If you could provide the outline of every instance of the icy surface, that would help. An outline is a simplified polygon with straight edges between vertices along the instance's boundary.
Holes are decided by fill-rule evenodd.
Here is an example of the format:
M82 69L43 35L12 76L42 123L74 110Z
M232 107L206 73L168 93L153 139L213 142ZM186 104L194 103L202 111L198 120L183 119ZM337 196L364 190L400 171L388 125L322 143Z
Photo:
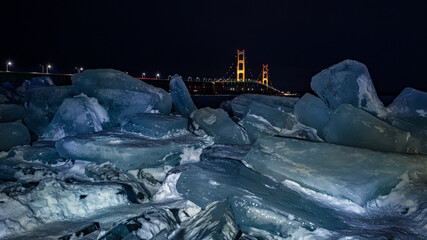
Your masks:
M51 87L47 87L33 88L26 91L25 106L29 112L29 113L25 119L25 123L29 129L39 136L42 136L46 128L53 118L56 112L59 108L65 98L70 98L78 94L78 91L72 86L53 86Z
M0 151L6 151L15 146L20 145L25 145L30 143L30 135L28 130L22 123L18 122L10 122L6 123L0 123Z
M196 106L195 106L188 90L185 84L182 79L182 78L177 75L174 75L171 80L169 85L170 87L172 99L175 109L184 117L189 117L192 112L196 110Z
M130 132L139 133L145 136L156 138L160 138L184 134L188 134L188 119L183 117L160 114L144 113L137 114L128 116L122 120L121 125L122 130Z
M102 124L109 121L109 117L106 111L98 102L96 98L89 98L84 95L80 95L73 98L65 98L61 106L60 106L51 122L46 129L43 138L49 140L57 140L67 136L73 136L87 134L102 131Z
M240 118L246 113L249 105L253 102L257 102L262 103L272 108L275 108L281 111L293 113L293 108L298 99L299 98L293 98L278 96L269 96L253 94L243 94L234 98L231 102L231 107L234 115Z
M307 92L301 99L299 99L294 108L294 113L297 120L303 124L312 127L317 130L318 135L323 138L323 128L329 120L330 116L332 112L325 104L321 99Z
M97 97L95 92L100 88L115 89L119 89L157 95L159 99L155 104L154 109L156 109L163 113L167 114L171 112L172 104L171 96L165 90L150 85L132 77L124 73L117 70L109 69L97 69L95 70L85 70L84 72L77 74L73 74L72 79L72 84L87 95Z
M26 116L26 109L23 107L19 105L13 104L0 104L0 122L10 122L22 119Z
M369 112L374 113L379 116L385 116L387 113L381 101L379 100L367 68L364 64L353 60L345 60L328 68L317 74L312 78L311 87L331 109L335 109L340 105L345 103L350 104L358 108L362 108Z
M56 147L61 157L72 159L77 159L100 163L109 162L114 164L119 168L123 170L139 169L143 168L158 167L167 164L174 166L179 165L180 156L185 148L192 147L201 147L204 143L198 138L193 135L186 135L165 139L155 139L144 137L140 135L115 131L104 131L89 135L73 137L68 137L61 139L56 143Z
M256 171L271 177L280 182L290 180L320 192L324 192L336 198L348 199L359 205L364 206L368 201L389 193L402 179L403 174L408 171L412 172L426 168L427 158L421 155L414 156L399 154L378 152L365 149L347 147L324 143L317 143L292 139L272 137L259 138L249 153L244 158L244 162Z
M426 152L427 150L420 146L420 141L412 137L410 133L406 132L394 127L383 121L375 117L363 110L348 104L341 104L335 111L326 125L323 130L324 136L327 142L350 146L366 148L388 152L415 153L422 152Z
M210 136L214 137L214 141L217 143L242 144L249 144L250 140L245 130L235 123L228 115L224 110L220 109L214 109L207 107L209 108L205 108L199 109L193 112L191 116L193 126L197 129L199 128L203 130Z

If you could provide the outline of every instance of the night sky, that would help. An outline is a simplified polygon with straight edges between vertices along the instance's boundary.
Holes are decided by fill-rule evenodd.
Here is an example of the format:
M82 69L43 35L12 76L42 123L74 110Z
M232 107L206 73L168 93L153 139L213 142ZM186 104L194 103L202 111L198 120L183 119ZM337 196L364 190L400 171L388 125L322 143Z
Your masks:
M353 59L366 63L378 92L399 92L407 85L427 92L427 1L241 1L144 1L26 1L10 0L1 2L0 15L2 30L0 43L0 60L12 59L15 64L13 71L40 71L39 64L52 63L55 73L72 73L75 66L90 68L113 68L128 72L134 76L140 76L143 71L151 78L159 71L164 78L171 74L178 73L183 76L202 77L222 77L233 62L238 49L246 51L248 64L256 78L263 63L269 64L271 79L274 86L282 90L309 91L311 77L326 67L345 59Z

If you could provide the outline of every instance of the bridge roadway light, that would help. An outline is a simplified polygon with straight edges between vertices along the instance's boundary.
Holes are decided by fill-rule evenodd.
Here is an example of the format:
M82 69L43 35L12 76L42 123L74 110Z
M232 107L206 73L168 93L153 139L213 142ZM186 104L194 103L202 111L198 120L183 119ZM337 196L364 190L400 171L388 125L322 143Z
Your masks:
M160 74L158 72L156 75L156 79L159 79L160 78Z
M46 67L46 73L48 73L48 70L52 68L52 67L49 63Z
M142 78L145 78L146 74L145 72L143 73L142 74Z
M6 62L6 72L10 71L9 70L9 66L12 66L13 65L12 60L11 62L10 60Z

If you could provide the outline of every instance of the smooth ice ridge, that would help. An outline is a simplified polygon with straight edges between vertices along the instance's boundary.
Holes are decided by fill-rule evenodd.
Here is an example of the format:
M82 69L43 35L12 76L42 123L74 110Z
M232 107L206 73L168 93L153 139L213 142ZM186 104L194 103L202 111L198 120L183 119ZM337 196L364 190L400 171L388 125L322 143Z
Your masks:
M191 115L192 123L195 129L201 129L205 131L208 135L213 137L216 143L241 144L250 144L250 140L245 130L235 123L228 115L224 110L220 109L213 109L208 107L196 110Z
M191 134L165 139L155 139L149 138L136 134L114 131L104 131L88 135L63 138L56 142L56 148L60 156L64 158L73 159L85 160L98 163L110 162L117 166L119 169L126 170L156 167L162 166L166 164L174 166L179 165L180 156L183 152L184 148L192 147L196 148L204 145L201 139Z
M243 94L236 97L231 101L231 105L232 111L235 116L240 118L244 116L247 111L249 106L252 102L256 102L264 104L272 108L274 108L284 112L292 113L294 106L299 98L293 98L278 96L270 96L254 94Z
M172 77L172 78L169 85L170 87L172 99L174 106L179 113L184 117L189 117L191 113L197 109L186 86L181 77L180 78L177 74Z
M3 122L10 122L15 121L20 119L24 119L24 118L26 115L26 109L23 107L19 105L13 104L0 104L0 123Z
M332 66L313 76L311 83L311 87L322 100L332 109L336 109L339 105L347 103L375 114L380 117L384 117L388 114L382 102L379 100L367 68L364 64L353 60L345 60Z
M81 73L72 75L72 84L82 92L91 97L98 97L95 91L100 88L117 89L140 92L149 94L151 93L158 96L159 100L155 105L154 108L165 114L170 113L172 106L171 95L164 90L150 85L140 80L134 78L120 71L112 69L97 69L95 70L86 70Z
M59 108L65 98L70 98L78 94L78 91L72 86L53 86L47 87L33 88L26 91L25 106L29 113L24 120L25 120L25 123L29 129L39 136L42 136L46 128L53 118L56 112Z
M9 122L7 123L0 123L0 151L7 151L9 150L13 147L19 145L26 145L30 143L30 135L28 130L22 123L18 122Z
M129 204L126 194L119 194L126 191L123 186L116 184L104 184L100 185L88 183L89 184L71 184L47 178L39 183L37 187L30 192L14 196L8 196L4 193L0 193L0 198L2 206L2 211L0 211L0 236L4 237L19 232L27 231L41 224L57 221L76 219L83 218L96 213L98 210L110 207Z
M97 99L88 97L84 95L80 95L73 98L65 98L61 106L60 106L51 122L46 129L43 138L49 140L57 140L67 136L73 136L87 134L102 131L102 124L103 124L109 121L109 117L105 109L98 103Z
M164 138L178 135L187 134L189 133L188 128L188 119L178 116L174 116L161 114L145 113L138 113L140 114L131 115L124 118L120 124L122 130L130 132L138 133L148 137L157 138Z
M348 104L341 104L331 116L329 121L323 129L324 138L328 142L343 145L359 147L388 152L413 153L427 153L427 148L422 146L420 140L412 137L410 133L396 128L363 110Z
M260 173L271 177L280 182L288 180L293 181L305 187L328 194L334 197L348 199L361 206L365 205L368 201L388 194L402 179L402 175L406 172L411 172L426 169L427 159L424 155L409 155L378 152L365 149L348 147L325 143L317 143L293 139L274 137L264 137L259 139L249 153L244 157L243 161L256 171Z

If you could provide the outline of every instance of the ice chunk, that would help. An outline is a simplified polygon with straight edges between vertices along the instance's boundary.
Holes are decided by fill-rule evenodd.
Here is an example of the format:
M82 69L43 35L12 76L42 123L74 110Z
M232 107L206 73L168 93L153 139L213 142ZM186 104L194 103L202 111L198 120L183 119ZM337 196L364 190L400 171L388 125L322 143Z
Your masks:
M353 60L345 60L332 66L313 76L311 83L311 87L316 93L330 108L335 109L340 105L345 103L350 104L358 108L364 109L381 117L385 116L387 113L381 101L379 100L367 68L364 64Z
M26 109L23 107L19 105L13 104L0 104L0 122L10 122L25 118L26 113Z
M389 152L416 153L425 151L426 150L421 148L419 140L411 137L410 133L398 129L375 117L363 110L348 104L341 104L335 111L326 125L323 130L325 139L327 142L350 146L360 147Z
M348 199L362 206L370 200L389 193L401 180L401 176L407 171L413 171L419 169L425 169L427 162L427 157L420 155L408 155L378 152L360 148L355 148L324 143L317 143L293 139L273 137L264 137L258 139L251 151L245 156L243 161L258 172L271 177L280 182L287 181L292 181L320 192L326 193L336 198Z
M419 135L427 141L427 93L411 88L405 88L388 107L390 112L388 120L392 123L391 124L397 127L410 132L415 135Z
M321 225L330 229L341 228L345 226L333 211L310 200L278 183L247 168L238 161L234 161L226 158L208 157L202 154L202 161L197 163L185 166L177 182L176 187L179 193L185 198L204 208L208 206L211 202L220 201L226 198L230 198L236 224L240 227L253 227L265 230L277 236L286 237L291 230L301 227L313 230ZM234 149L238 149L238 145L227 150L231 156L237 156L241 153L234 153Z
M291 113L293 112L293 108L298 99L299 98L293 98L278 96L271 96L252 94L242 94L233 99L231 103L232 110L235 116L240 118L244 116L247 111L248 106L253 102L257 102L262 103L272 108L278 109L278 110Z
M55 86L51 77L47 76L40 76L42 77L37 77L33 78L30 80L26 80L18 87L15 90L16 93L22 96L25 96L25 93L27 89L40 87Z
M100 88L115 89L120 89L124 90L140 92L145 93L151 93L157 95L159 100L153 108L158 110L162 113L168 114L171 112L172 104L171 95L164 90L150 85L144 82L134 78L124 73L117 70L109 69L97 69L95 70L86 70L81 73L72 75L72 84L85 94L92 97L97 97L95 91Z
M32 147L26 150L24 154L23 155L24 160L31 161L40 161L44 163L55 163L59 160L61 159L55 147L55 142L53 141L37 141L33 143L32 142Z
M183 233L182 239L196 240L199 239L227 239L232 240L236 239L238 232L238 227L234 221L234 215L231 208L229 199L225 199L225 200L209 204L204 211L202 211L187 222L184 225L180 231L184 232Z
M197 109L192 100L189 92L186 86L181 77L180 78L177 74L172 77L172 78L170 82L170 87L172 99L175 109L184 117L189 117L191 113Z
M174 166L179 165L180 155L185 147L200 147L203 143L201 140L193 135L185 135L164 139L155 139L144 137L140 135L115 131L104 131L90 135L64 138L56 142L56 147L61 157L72 159L76 159L85 160L98 163L110 162L116 165L119 169L126 170L156 167L162 166L166 164Z
M26 91L26 95L25 106L29 112L27 116L24 120L29 129L35 133L39 136L41 136L59 108L65 98L69 98L74 96L78 94L77 90L72 86L54 86L48 87L33 88Z
M239 125L241 125L247 132L252 141L254 141L261 136L266 135L286 134L290 130L293 128L296 123L296 121L293 115L289 113L283 112L278 109L270 107L264 104L256 102L252 102L247 108L246 112L243 118L239 121Z
M144 113L134 114L136 115L126 116L121 123L121 129L130 132L139 133L145 136L156 138L160 138L165 137L174 136L188 133L188 119L182 117L159 114Z
M203 129L208 135L214 137L216 143L241 144L250 144L250 140L245 130L235 123L228 115L224 110L220 109L213 109L209 108L205 108L199 109L193 112L191 116L190 116L196 129L199 128Z
M23 102L23 98L22 97L15 94L12 90L1 87L0 88L0 104L20 104Z
M82 95L72 98L66 98L56 113L53 119L46 129L43 138L49 140L57 140L66 136L73 136L97 132L102 130L102 124L109 121L108 115L104 108L98 103L97 99L88 97L84 95Z
M323 128L329 120L330 116L332 112L325 104L321 99L307 92L296 104L294 108L294 114L298 121L317 130L318 135L323 138Z
M119 123L122 121L123 117L134 114L139 113L151 112L155 106L159 101L159 96L153 93L148 92L128 91L130 90L114 89L101 88L93 90L94 96L98 99L100 104L106 108L113 123Z
M19 145L25 145L30 143L30 135L28 130L22 123L18 122L10 122L6 123L0 123L0 151L7 151L13 147Z

